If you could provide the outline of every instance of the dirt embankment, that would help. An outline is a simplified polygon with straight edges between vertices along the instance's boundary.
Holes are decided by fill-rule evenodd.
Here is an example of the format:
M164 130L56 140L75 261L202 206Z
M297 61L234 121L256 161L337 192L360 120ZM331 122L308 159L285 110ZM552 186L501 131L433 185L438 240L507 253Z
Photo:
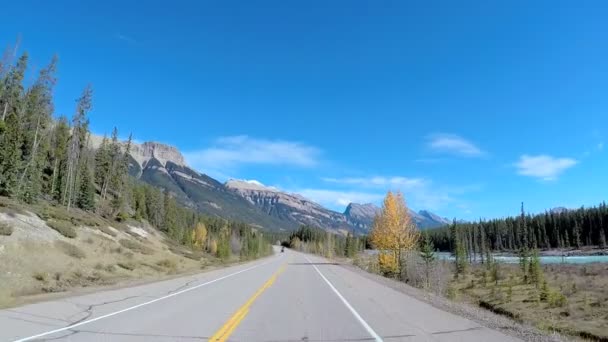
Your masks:
M0 273L0 307L14 306L26 302L40 299L41 295L59 293L84 287L103 286L128 282L152 280L189 272L195 272L218 263L217 259L203 253L197 253L173 243L162 234L145 223L135 221L126 223L110 222L92 214L75 210L68 213L62 208L52 207L29 207L4 200L0 202Z

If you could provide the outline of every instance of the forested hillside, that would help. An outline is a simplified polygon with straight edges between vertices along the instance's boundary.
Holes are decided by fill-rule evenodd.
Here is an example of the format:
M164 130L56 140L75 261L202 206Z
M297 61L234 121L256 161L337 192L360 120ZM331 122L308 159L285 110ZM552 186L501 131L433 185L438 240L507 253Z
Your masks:
M604 202L598 206L573 210L555 210L536 215L526 214L522 203L521 216L468 223L457 223L438 229L429 231L435 247L441 250L453 250L457 239L462 241L469 254L483 253L487 250L506 251L512 251L524 248L530 249L535 248L545 249L560 248L578 248L589 246L606 247L606 234L608 230L608 208Z
M25 52L15 62L6 57L0 64L0 196L6 196L30 204L41 201L57 206L63 206L69 211L75 207L113 220L122 221L130 219L145 220L178 242L188 245L204 244L208 251L222 257L235 251L240 251L242 257L254 257L269 252L269 245L256 229L241 223L204 216L179 204L168 191L162 191L155 187L142 183L129 175L131 139L123 146L118 140L118 130L114 129L110 137L104 137L98 149L91 149L88 113L93 109L93 91L90 85L85 87L77 101L74 114L71 118L54 116L53 93L56 82L57 58L53 58L47 66L41 69L32 85L27 85L24 81L28 65L28 56ZM9 51L6 56L14 55L14 51Z

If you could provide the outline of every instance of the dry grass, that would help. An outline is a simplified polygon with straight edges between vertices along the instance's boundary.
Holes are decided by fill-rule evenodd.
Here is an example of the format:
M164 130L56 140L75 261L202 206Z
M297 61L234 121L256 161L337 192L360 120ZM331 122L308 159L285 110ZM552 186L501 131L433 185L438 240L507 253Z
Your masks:
M123 239L119 240L119 242L122 246L131 250L138 253L146 255L150 255L154 254L154 250L146 246L141 243L131 240L127 239Z
M534 323L539 328L594 340L608 339L608 269L608 265L602 264L572 265L574 264L543 265L544 276L548 286L545 291L539 286L524 283L520 268L516 265L500 265L500 275L498 284L487 279L487 274L481 266L475 266L467 276L458 280L455 285L467 300L477 302L485 308L521 321Z
M55 245L62 251L67 255L73 258L79 259L83 259L86 258L86 254L83 250L76 246L72 244L68 243L64 241L58 240L59 241L55 241Z
M65 221L49 220L48 222L47 220L47 225L58 232L62 235L68 238L75 238L77 235L76 231L73 225L69 222Z
M106 226L99 226L98 229L104 233L110 236L115 237L117 236L117 233L113 230L110 228Z
M0 235L6 236L10 236L13 232L13 228L8 224L3 222L0 222Z

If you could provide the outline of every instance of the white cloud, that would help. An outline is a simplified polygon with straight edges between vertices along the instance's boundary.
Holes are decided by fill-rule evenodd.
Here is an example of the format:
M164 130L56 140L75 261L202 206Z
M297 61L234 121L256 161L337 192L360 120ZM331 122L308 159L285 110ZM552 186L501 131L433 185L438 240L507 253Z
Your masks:
M522 155L519 160L515 165L518 170L518 174L538 178L547 181L556 180L561 173L577 164L577 160L570 158L557 158L547 155L540 155L534 156L526 155Z
M389 187L410 188L424 185L426 181L421 178L393 177L387 177L376 176L372 177L340 178L322 178L323 181L331 183L360 186L369 187Z
M482 156L486 153L483 151L473 143L457 135L449 134L435 134L430 136L429 135L428 147L437 152L444 152L469 157L478 157Z
M286 165L302 167L312 167L318 164L318 161L321 151L315 147L306 145L302 143L279 140L270 140L253 138L245 135L237 136L223 137L216 140L213 146L202 150L186 152L184 155L189 164L196 168L205 169L213 168L216 169L233 168L241 165L253 164L264 165Z
M379 205L387 190L401 191L409 205L419 209L440 210L449 204L458 203L461 201L454 197L471 192L479 191L483 185L477 184L455 187L448 187L435 184L432 180L424 178L415 178L396 176L391 177L379 176L371 177L339 178L321 178L325 182L355 189L353 190L345 191L327 190L314 190L319 192L317 196L322 194L327 202L344 205L348 204L346 198L351 199L345 194L356 194L365 200L353 201L360 204L366 200L370 200L376 199L375 203Z
M384 193L374 193L351 191L344 191L321 189L299 189L292 192L297 193L322 205L334 208L343 207L351 203L367 203L380 201L384 197Z
M115 38L128 43L133 44L137 43L137 41L133 38L124 34L120 33L116 33L118 34L115 34Z

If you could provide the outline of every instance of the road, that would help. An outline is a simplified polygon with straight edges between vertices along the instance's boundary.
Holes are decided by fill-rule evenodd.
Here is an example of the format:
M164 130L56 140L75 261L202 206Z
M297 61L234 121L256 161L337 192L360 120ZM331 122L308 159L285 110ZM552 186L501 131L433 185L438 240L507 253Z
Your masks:
M245 264L221 269L196 275L127 288L104 291L86 295L39 303L0 311L0 341L199 341L483 341L516 341L516 339L481 326L474 322L440 310L322 258L288 250L271 257Z

